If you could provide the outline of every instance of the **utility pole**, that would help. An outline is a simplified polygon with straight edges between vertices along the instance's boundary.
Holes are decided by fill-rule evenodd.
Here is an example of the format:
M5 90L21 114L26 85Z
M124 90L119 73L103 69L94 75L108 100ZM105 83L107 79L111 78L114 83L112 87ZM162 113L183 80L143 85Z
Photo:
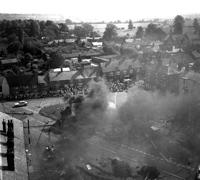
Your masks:
M27 120L28 128L28 136L29 146L31 144L30 137L30 126L29 119Z

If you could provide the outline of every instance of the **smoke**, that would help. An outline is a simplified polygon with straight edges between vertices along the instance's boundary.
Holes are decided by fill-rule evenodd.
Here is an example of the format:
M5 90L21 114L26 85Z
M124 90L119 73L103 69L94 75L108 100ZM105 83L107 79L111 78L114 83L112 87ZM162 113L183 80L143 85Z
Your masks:
M78 180L80 175L77 170L76 165L80 163L80 159L84 158L85 154L87 154L87 148L89 145L87 141L90 137L94 135L97 129L103 126L106 121L106 113L108 102L108 91L106 86L103 80L98 82L91 81L89 85L89 92L87 96L83 98L79 96L72 98L70 102L73 110L76 117L69 115L69 105L62 115L67 117L62 117L64 120L62 128L62 133L57 143L56 141L55 147L56 149L54 155L55 157L50 161L45 161L41 157L40 165L41 177L40 179L59 179L61 178L71 180L69 179L74 179ZM47 169L54 169L52 173L44 173Z
M199 127L200 110L199 112L200 105L199 101L198 96L195 92L192 94L181 94L177 95L169 93L163 94L156 91L154 92L148 91L135 87L134 87L129 90L126 102L118 109L118 113L121 124L120 123L121 129L120 134L123 134L123 138L121 138L121 142L125 142L131 145L135 146L143 144L143 151L159 156L161 157L159 158L174 159L178 162L186 164L189 162L189 158L194 160L198 157L198 153L200 149L198 142L200 139Z
M73 179L78 179L79 175L76 169L76 165L87 153L89 144L88 144L87 140L100 130L107 135L107 140L111 141L115 140L119 143L127 143L131 146L142 146L142 150L148 153L158 156L162 155L168 159L172 158L178 161L186 163L188 159L192 156L198 155L199 149L198 143L200 139L200 121L199 123L200 114L198 102L196 95L176 95L168 93L163 95L158 92L154 92L146 91L137 87L132 87L128 92L126 101L115 109L109 109L108 105L109 103L110 93L103 80L98 82L92 81L89 85L89 93L80 103L75 109L76 121L69 125L68 123L69 116L65 120L60 140L56 144L56 157L50 164L57 169L55 177L60 177L62 173L62 178ZM71 177L67 177L68 171L72 172ZM142 159L147 163L149 163L149 159ZM40 162L44 170L44 162Z

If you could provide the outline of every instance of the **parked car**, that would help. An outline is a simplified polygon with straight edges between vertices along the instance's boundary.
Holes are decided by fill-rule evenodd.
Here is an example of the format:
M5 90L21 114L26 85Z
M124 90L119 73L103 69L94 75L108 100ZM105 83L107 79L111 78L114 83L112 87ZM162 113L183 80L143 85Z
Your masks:
M14 103L14 107L13 105L14 109L16 107L20 107L27 106L28 102L24 101L21 101Z

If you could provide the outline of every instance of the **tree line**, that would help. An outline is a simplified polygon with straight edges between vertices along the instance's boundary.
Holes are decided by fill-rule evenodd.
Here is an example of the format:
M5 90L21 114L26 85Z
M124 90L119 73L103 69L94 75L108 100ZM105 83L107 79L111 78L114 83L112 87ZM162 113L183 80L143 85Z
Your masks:
M144 28L141 26L138 27L136 31L135 38L140 38L147 37L153 40L163 40L167 34L166 33L160 26L154 23L150 23L146 28ZM179 15L177 15L174 19L171 29L171 32L169 33L178 34L182 34L184 33L183 30L185 24L185 20L183 16ZM116 38L117 36L117 28L114 24L110 23L108 23L103 36L105 40L112 40ZM200 38L200 26L198 21L199 20L195 18L192 25L194 29L194 34L197 34ZM135 28L131 19L128 23L128 28L129 30L133 30Z

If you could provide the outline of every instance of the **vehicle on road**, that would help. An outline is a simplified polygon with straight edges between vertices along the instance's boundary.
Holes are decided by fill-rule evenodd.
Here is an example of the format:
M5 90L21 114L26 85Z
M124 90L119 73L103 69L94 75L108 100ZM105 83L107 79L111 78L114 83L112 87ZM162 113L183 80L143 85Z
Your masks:
M24 101L20 101L15 103L14 104L13 108L20 107L27 106L28 102Z

